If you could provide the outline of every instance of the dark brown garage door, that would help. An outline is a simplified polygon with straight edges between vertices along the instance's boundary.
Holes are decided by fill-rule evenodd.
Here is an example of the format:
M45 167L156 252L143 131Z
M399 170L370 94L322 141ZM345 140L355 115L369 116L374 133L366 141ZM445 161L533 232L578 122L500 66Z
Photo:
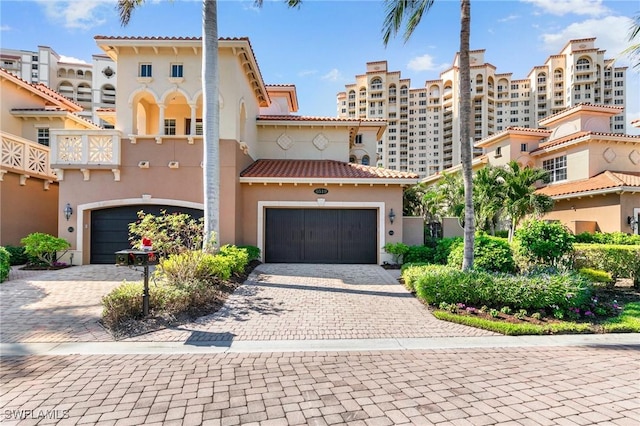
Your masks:
M272 263L329 263L368 264L377 263L377 209L267 209L265 229L265 261Z
M157 215L164 209L169 213L179 212L186 213L195 218L200 218L204 215L202 210L174 206L152 205L133 205L91 211L91 251L90 262L93 264L111 264L115 263L115 251L127 249L131 248L128 238L128 224L137 221L137 212L142 210L146 213Z

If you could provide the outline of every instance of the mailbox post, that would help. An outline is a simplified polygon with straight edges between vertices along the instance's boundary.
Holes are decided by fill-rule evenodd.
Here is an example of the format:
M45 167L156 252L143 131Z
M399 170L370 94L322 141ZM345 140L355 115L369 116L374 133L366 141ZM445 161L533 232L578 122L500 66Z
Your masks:
M144 288L142 298L143 305L142 307L145 318L149 312L149 266L159 264L158 253L154 251L120 250L116 252L116 266L143 266L144 270L143 276L144 278Z

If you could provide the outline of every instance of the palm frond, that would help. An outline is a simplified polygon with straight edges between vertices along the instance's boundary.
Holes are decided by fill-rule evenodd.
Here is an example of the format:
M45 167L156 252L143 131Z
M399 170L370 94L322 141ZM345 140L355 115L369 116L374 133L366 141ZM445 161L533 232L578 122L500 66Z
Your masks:
M145 1L143 0L119 0L116 7L119 13L121 25L126 26L129 24L133 11Z

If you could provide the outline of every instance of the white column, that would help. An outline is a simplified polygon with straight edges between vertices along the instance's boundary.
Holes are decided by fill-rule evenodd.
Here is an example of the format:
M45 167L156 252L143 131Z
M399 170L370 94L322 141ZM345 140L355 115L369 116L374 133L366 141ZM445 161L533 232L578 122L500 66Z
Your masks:
M158 134L160 135L164 135L164 130L165 130L164 126L165 112L165 105L159 105L159 125Z
M196 135L196 105L190 105L191 115L190 130L190 134L192 137Z

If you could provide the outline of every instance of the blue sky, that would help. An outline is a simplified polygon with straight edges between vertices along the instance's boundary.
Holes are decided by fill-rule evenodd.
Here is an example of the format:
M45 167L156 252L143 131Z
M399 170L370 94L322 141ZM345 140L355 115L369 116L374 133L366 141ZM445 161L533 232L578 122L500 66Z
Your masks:
M261 9L256 8L253 1L218 0L219 36L224 37L249 36L266 84L296 84L301 115L336 116L336 94L358 74L364 73L367 61L387 60L391 71L401 71L403 77L411 78L413 87L422 87L425 80L439 78L440 71L449 67L459 44L459 2L455 0L437 0L429 13L425 16L409 42L404 43L401 33L385 48L382 43L381 30L384 14L384 2L351 0L333 1L305 0L299 9L288 9L283 1L265 1ZM486 49L485 60L497 67L497 72L512 72L515 79L524 78L533 66L543 64L548 55L558 53L569 39L597 37L597 47L607 50L607 57L615 57L619 66L630 64L628 58L619 53L629 45L627 40L630 18L640 13L640 2L633 0L606 1L602 0L472 0L471 49ZM148 0L144 6L136 11L128 27L121 28L115 6L117 0L77 0L67 1L45 0L13 1L0 0L0 45L5 48L35 50L38 45L50 45L59 55L89 62L92 54L101 53L92 38L96 35L138 36L201 36L201 0ZM628 76L627 110L629 119L640 118L640 69L630 69Z

